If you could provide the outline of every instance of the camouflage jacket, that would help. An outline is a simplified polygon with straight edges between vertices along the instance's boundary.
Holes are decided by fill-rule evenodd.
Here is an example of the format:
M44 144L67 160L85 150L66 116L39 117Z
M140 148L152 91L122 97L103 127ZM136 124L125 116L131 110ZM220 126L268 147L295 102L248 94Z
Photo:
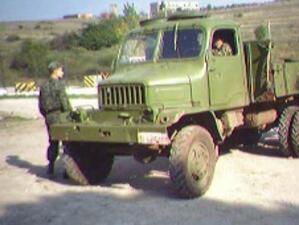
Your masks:
M58 118L58 117L61 112L66 112L71 110L71 106L67 95L65 90L65 86L63 81L50 78L47 82L40 87L39 99L38 100L39 110L41 114L45 117L47 123L50 124L55 123Z
M232 50L229 44L225 43L224 43L220 49L216 49L218 48L212 50L213 55L218 56L228 56L232 55Z

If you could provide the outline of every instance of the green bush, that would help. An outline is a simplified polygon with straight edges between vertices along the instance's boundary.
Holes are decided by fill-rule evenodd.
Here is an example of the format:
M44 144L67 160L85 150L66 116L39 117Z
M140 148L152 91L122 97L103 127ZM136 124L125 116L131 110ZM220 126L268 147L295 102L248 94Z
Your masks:
M30 77L38 78L39 77L47 76L47 65L49 61L47 57L49 52L48 47L46 44L39 42L35 42L29 39L24 41L23 42L20 51L16 53L16 54L12 62L10 67L13 69L20 70L24 73L25 76Z
M243 17L243 13L241 12L237 13L235 13L234 16L236 18L242 18Z
M257 27L254 32L255 32L255 36L257 40L262 41L269 40L270 36L269 35L268 27L264 25L261 25Z
M123 36L128 30L128 26L122 18L114 17L113 18L106 20L104 20L97 24L89 24L82 32L80 39L80 46L81 46L89 50L98 50L105 47L109 48L110 47L114 45L119 43Z
M77 33L73 32L71 33L65 33L61 35L56 36L50 43L51 50L52 49L57 50L68 50L74 47L78 47L79 45L80 37Z
M18 35L14 34L12 34L10 35L6 38L7 43L8 42L12 42L19 41L21 39Z
M114 46L111 48L104 48L100 50L94 51L89 51L84 48L80 47L73 48L69 50L55 51L50 51L49 58L51 60L56 60L62 63L65 67L65 75L66 79L72 82L77 82L81 84L84 75L96 73L98 71L105 71L109 70L113 59L118 52L118 46Z
M41 29L41 25L39 24L38 24L33 28L36 30L40 30Z

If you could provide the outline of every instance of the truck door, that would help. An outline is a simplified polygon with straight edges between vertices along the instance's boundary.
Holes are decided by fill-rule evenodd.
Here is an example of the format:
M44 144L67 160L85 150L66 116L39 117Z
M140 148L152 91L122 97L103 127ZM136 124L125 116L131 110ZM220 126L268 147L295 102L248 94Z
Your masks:
M241 50L238 38L237 33L234 29L218 29L213 32L210 43L210 48L207 63L208 61L208 72L209 88L210 106L217 108L228 107L230 108L244 106L248 100L245 72L245 67L243 57L243 51Z

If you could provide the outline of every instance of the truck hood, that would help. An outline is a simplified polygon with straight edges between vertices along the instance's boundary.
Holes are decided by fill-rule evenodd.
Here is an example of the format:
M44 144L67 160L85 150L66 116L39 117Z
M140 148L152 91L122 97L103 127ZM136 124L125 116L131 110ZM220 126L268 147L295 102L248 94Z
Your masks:
M115 84L138 83L142 83L146 86L163 85L181 84L185 84L190 82L190 77L194 76L200 71L201 65L198 60L185 60L187 61L173 62L168 62L150 63L133 65L125 66L118 68L114 74L107 79L101 82L101 84Z

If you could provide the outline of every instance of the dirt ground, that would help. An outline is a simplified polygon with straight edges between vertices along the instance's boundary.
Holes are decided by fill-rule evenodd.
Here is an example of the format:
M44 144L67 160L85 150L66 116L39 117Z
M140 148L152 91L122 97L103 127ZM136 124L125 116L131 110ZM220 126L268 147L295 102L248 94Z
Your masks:
M47 145L47 138L44 124L36 110L36 101L32 99L19 100L0 100L0 134L0 225L58 225L62 224L83 225L101 224L106 225L176 225L201 224L214 225L230 224L254 225L258 224L273 225L299 225L299 159L285 158L280 155L275 147L270 148L258 147L248 147L241 149L234 149L221 155L218 161L213 181L210 189L203 197L192 200L183 200L177 198L168 177L168 160L162 158L149 165L141 165L129 157L117 157L108 180L102 186L82 187L62 178L63 168L61 160L57 164L57 177L53 180L49 180L46 175L46 164L45 153ZM27 113L27 120L4 119L4 114L14 110L14 115L21 115L23 111ZM78 104L87 103L79 100ZM20 105L18 109L14 109L16 105Z

